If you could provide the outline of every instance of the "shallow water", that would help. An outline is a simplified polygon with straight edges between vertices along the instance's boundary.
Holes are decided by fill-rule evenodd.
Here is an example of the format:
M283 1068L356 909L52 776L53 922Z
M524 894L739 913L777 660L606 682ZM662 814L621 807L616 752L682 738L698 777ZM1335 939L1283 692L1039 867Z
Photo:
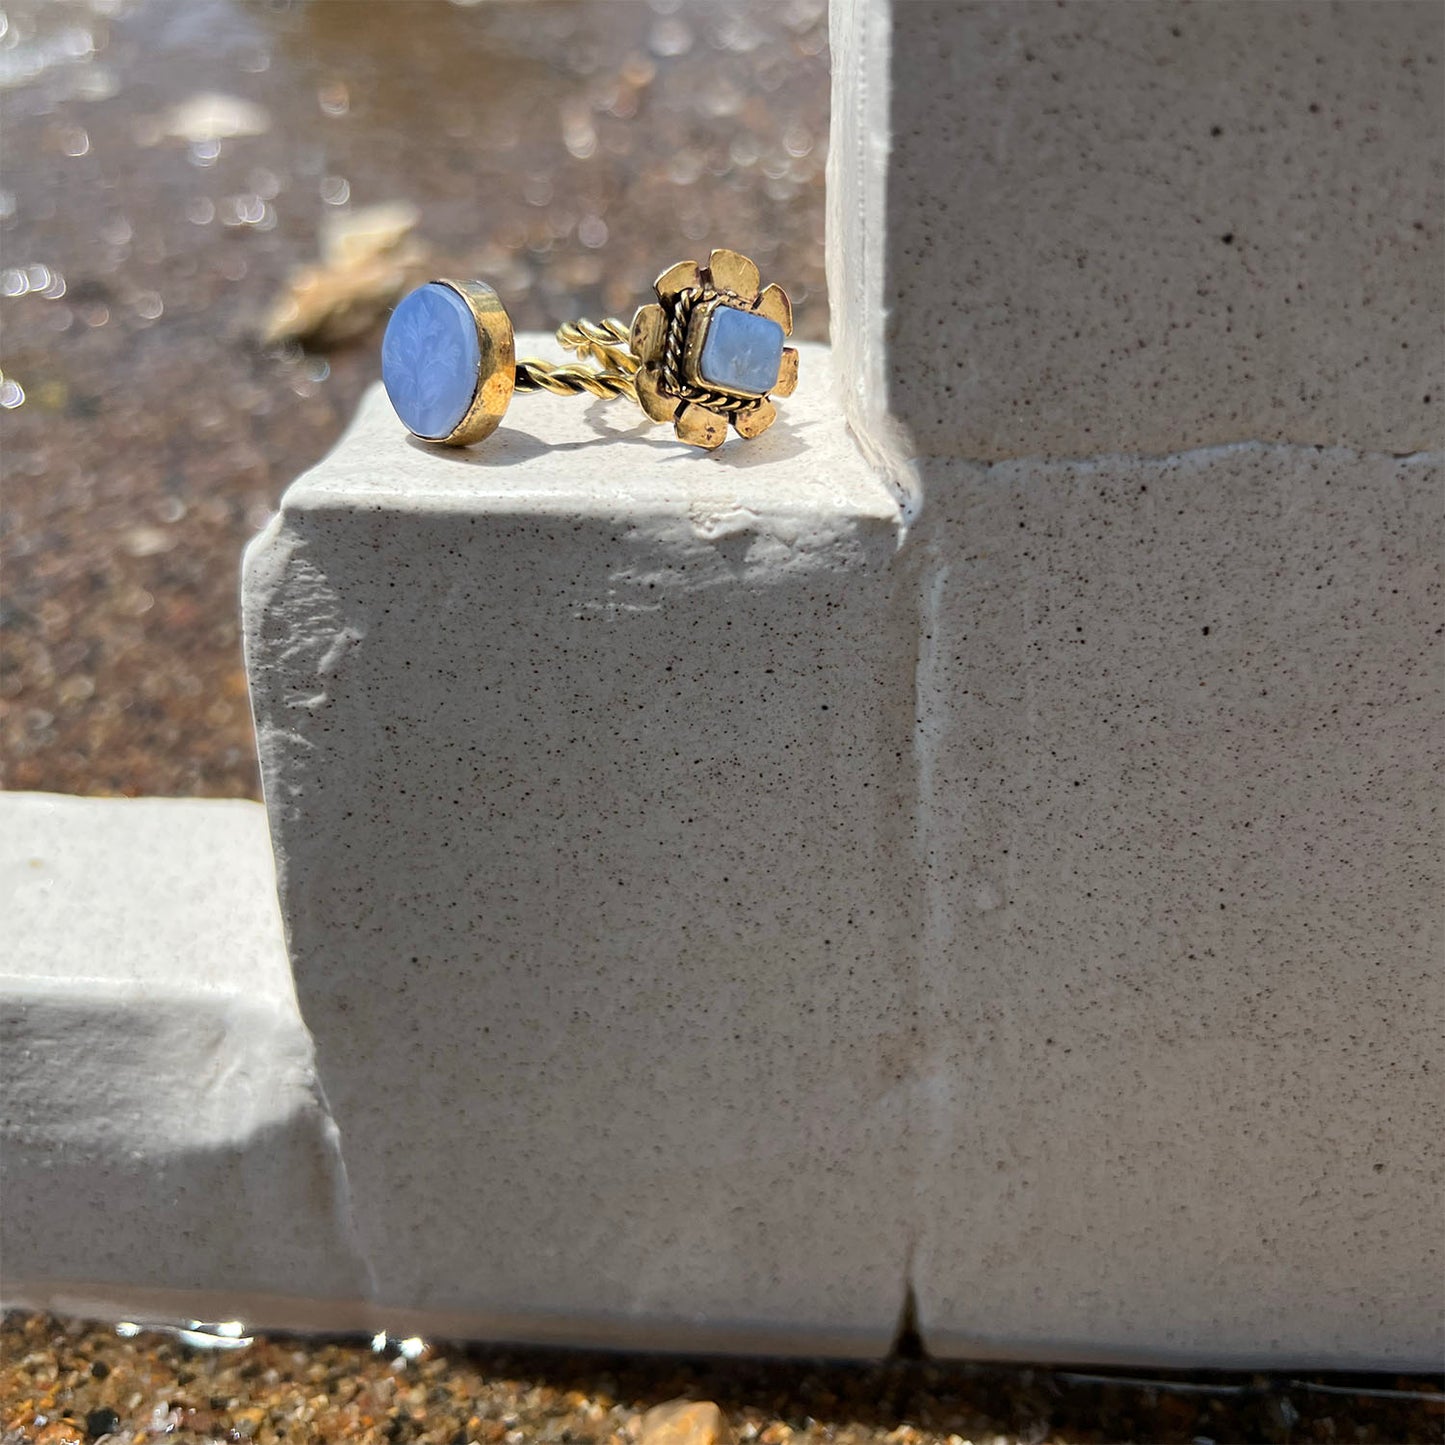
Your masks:
M236 597L238 554L293 477L329 447L378 367L379 311L347 345L259 344L263 321L295 269L318 259L318 228L380 202L415 205L418 273L481 275L500 289L519 328L549 328L565 316L630 311L665 264L722 243L744 250L791 290L802 337L826 336L822 246L828 87L825 0L515 0L324 0L287 4L205 0L9 0L0 34L0 451L4 490L0 559L0 732L4 787L84 792L256 796L254 748L242 674Z

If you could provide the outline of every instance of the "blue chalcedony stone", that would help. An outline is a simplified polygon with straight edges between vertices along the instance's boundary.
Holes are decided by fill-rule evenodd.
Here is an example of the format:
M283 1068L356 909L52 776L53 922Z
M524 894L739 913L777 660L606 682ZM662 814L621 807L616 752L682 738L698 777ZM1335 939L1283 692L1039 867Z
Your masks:
M475 320L463 299L451 287L432 282L410 293L395 307L382 341L382 380L399 419L414 433L426 439L442 439L452 432L468 411L477 386L480 352Z
M782 326L767 317L728 306L719 306L711 313L698 362L699 375L708 384L734 391L761 394L765 393L777 382L784 343Z

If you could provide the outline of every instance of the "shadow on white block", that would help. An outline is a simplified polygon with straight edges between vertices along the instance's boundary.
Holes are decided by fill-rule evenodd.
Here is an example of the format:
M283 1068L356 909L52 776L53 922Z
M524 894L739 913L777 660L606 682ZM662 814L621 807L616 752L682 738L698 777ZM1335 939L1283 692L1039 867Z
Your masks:
M375 390L336 452L288 492L281 515L246 557L245 613L250 677L297 987L342 1136L360 1239L382 1311L417 1310L501 1337L662 1347L878 1354L888 1349L903 1303L908 1247L906 1058L915 1028L899 939L908 811L894 739L907 724L913 659L888 628L900 527L896 503L861 461L830 395L826 350L803 347L802 384L771 432L708 456L655 432L626 408L553 397L517 398L502 432L471 452L445 452L411 441Z
M6 921L0 964L0 1230L5 1302L104 1314L172 1318L261 1317L278 1324L332 1326L324 1301L358 1296L360 1276L345 1238L335 1137L318 1095L311 1043L297 1009L282 938L265 816L256 804L224 801L112 800L0 793L0 910Z

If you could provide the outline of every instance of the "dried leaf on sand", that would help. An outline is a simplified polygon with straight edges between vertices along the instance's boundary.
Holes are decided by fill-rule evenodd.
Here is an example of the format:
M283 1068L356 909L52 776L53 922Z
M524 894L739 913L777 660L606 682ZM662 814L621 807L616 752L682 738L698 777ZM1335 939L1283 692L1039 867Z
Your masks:
M350 340L367 331L409 286L422 278L427 254L425 246L412 234L420 216L415 207L405 202L392 202L336 214L324 220L319 239L320 261L295 271L261 323L260 332L264 345L294 340L327 348Z

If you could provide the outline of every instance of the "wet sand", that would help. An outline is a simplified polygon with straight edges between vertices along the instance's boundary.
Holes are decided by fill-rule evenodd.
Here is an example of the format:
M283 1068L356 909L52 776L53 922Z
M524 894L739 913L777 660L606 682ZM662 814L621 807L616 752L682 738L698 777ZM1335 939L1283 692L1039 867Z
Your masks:
M393 1344L377 1352L366 1342L261 1339L233 1352L200 1352L164 1335L123 1338L103 1328L16 1317L0 1333L0 1445L86 1439L86 1422L113 1430L112 1440L323 1442L531 1445L531 1441L637 1445L640 1415L655 1404L682 1396L718 1402L740 1445L1057 1445L1079 1442L1388 1442L1438 1441L1445 1423L1437 1383L1409 1379L1274 1378L1239 1375L1161 1376L1151 1385L1097 1382L1097 1374L900 1361L872 1366L677 1359L501 1349L424 1348L410 1360ZM1350 1389L1400 1391L1399 1398L1349 1394Z
M717 4L595 0L461 6L444 0L333 0L279 5L218 0L18 0L1 37L0 418L4 495L0 747L4 787L98 794L259 795L236 616L239 554L293 477L329 449L378 367L379 319L349 346L259 345L261 322L295 268L316 260L318 226L358 208L400 200L416 205L424 275L482 276L500 289L519 328L548 329L575 315L631 311L666 264L725 243L750 254L791 290L802 337L827 336L822 249L828 89L825 0Z

